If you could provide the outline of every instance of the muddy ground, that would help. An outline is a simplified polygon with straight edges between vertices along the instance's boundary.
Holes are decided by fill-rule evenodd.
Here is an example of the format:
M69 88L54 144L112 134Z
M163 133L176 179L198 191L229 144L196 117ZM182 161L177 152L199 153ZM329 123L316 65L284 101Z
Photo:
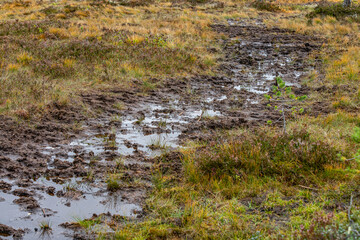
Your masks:
M323 41L319 39L276 28L267 28L259 18L251 20L229 20L227 25L213 25L214 31L224 33L227 37L223 42L224 59L219 59L220 64L218 76L197 76L181 79L170 79L162 82L160 87L144 91L140 84L132 90L112 89L105 92L88 92L81 95L84 102L97 117L84 117L79 108L52 106L50 111L41 121L28 123L18 122L3 116L0 117L0 188L0 237L7 239L32 239L45 236L40 226L48 222L53 231L47 231L46 236L52 239L92 238L69 222L105 214L111 217L141 218L145 213L142 208L147 191L151 189L151 173L152 159L165 151L175 149L189 139L208 139L212 131L240 127L254 127L264 124L271 119L275 124L281 115L269 110L263 96L275 82L275 76L281 76L298 94L304 94L310 90L301 86L302 81L310 70L315 70L320 66L317 61L308 61L309 54L319 49ZM107 190L107 181L112 173L119 173L116 180L118 184L116 189ZM326 105L319 103L316 107L308 109L308 114L316 114L327 109ZM114 230L104 227L103 231L110 232Z

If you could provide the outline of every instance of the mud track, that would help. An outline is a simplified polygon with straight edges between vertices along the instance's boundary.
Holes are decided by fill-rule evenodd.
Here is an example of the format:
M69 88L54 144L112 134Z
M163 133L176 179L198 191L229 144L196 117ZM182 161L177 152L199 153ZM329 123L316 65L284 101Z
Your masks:
M17 238L32 239L43 236L39 224L44 221L50 223L52 231L48 232L50 239L92 238L69 222L77 218L83 219L105 214L111 217L118 216L132 218L140 218L144 213L141 207L151 186L151 160L165 150L175 149L188 139L205 139L211 137L211 132L220 129L229 129L246 126L255 126L263 124L268 120L276 120L279 116L267 109L263 97L274 82L275 76L280 76L297 91L302 92L301 81L309 71L317 67L318 63L311 63L307 60L311 52L320 48L321 40L276 28L266 28L260 20L246 21L229 21L227 25L213 25L214 31L225 33L229 37L223 42L225 57L219 60L221 64L219 76L199 76L183 79L170 79L164 82L160 88L144 93L140 87L130 91L115 89L103 93L97 92L82 94L83 101L94 111L102 111L101 117L84 119L77 109L63 109L54 105L52 112L41 121L29 125L19 124L8 118L0 117L0 212L0 235L7 239L12 237ZM107 190L107 182L112 173L119 173L116 179L118 188ZM82 123L78 129L70 128L76 122ZM122 109L114 106L121 102ZM111 232L110 228L104 230Z

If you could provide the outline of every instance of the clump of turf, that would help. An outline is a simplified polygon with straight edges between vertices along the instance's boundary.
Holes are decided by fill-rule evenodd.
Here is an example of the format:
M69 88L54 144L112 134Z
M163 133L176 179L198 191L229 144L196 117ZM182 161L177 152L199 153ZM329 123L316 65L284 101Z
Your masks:
M327 3L325 4L321 4L316 7L312 12L307 15L308 18L313 18L316 16L330 16L334 17L339 20L343 19L347 17L348 17L358 22L360 21L360 16L359 18L360 12L360 5L353 5L349 7L347 7L341 4L333 4Z
M274 3L261 0L257 0L253 2L252 1L251 6L259 10L264 11L275 12L279 12L281 11L281 7L280 9L279 5L275 4Z
M146 6L154 2L153 0L119 0L111 1L103 0L99 0L95 2L109 3L113 5L119 5L133 7L142 6Z

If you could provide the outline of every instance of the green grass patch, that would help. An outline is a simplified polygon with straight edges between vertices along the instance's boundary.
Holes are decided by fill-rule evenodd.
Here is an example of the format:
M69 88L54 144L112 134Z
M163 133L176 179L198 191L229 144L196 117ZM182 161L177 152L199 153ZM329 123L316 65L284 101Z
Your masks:
M313 18L316 16L330 16L334 17L339 20L347 17L357 22L359 22L360 20L359 16L360 12L360 5L354 4L350 7L346 7L342 4L337 4L327 3L325 4L321 4L316 7L312 12L307 15L308 18Z
M338 159L336 150L324 142L312 140L309 133L304 130L300 131L295 131L290 134L286 134L276 133L272 135L262 131L257 131L253 133L245 133L236 137L238 138L222 144L214 143L209 143L205 149L201 149L201 153L195 153L193 157L187 157L184 161L188 164L187 173L192 182L197 183L215 180L222 180L231 179L231 181L243 180L251 176L274 178L279 181L291 184L299 184L307 182L316 182L316 176L320 177L324 172L328 165L332 165L337 163Z

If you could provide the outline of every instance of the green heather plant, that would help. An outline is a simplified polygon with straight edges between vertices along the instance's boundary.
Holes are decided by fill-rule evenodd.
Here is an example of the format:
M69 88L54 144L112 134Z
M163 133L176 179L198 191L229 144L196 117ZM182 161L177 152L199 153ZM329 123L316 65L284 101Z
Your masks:
M116 176L112 175L110 175L107 180L106 182L107 184L107 188L109 191L113 191L114 192L120 189L121 187Z
M360 12L360 5L356 4L352 6L346 6L342 4L336 4L327 3L323 4L319 4L312 12L307 15L306 16L311 19L317 16L331 16L336 18L337 19L344 19L347 17L351 18L354 21L359 22L360 20L359 16Z
M295 239L320 240L334 239L343 240L354 240L360 238L360 225L357 223L352 223L351 215L349 218L350 221L346 223L344 222L339 222L335 220L335 216L333 212L326 214L322 212L317 212L309 227L305 228L304 226L300 226L300 230L295 233Z
M337 151L326 143L319 141L314 141L306 130L300 130L285 134L275 133L271 134L260 131L252 133L245 133L238 137L238 139L221 144L214 142L209 144L191 159L185 159L185 166L188 178L192 182L203 182L207 180L211 181L215 179L221 180L232 179L231 181L243 180L252 176L277 179L278 181L285 182L292 184L298 184L302 182L310 182L315 180L316 178L321 177L327 166L337 163Z

